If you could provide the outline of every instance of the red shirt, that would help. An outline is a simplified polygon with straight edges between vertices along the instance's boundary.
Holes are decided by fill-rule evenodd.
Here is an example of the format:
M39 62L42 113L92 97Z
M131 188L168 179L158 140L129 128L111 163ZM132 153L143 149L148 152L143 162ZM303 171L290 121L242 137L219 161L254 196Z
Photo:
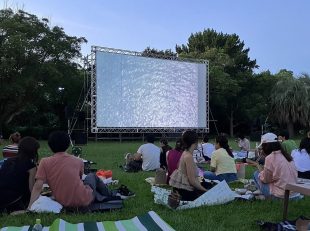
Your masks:
M167 183L169 183L170 177L173 172L178 168L178 164L182 154L183 153L174 149L173 149L168 152L167 161L168 170Z
M81 179L84 169L84 165L81 159L66 153L55 153L53 156L44 158L41 159L36 175L36 179L39 179L48 184L56 201L66 207L72 207L87 206L92 202L93 198L93 190L88 186L83 184L83 182Z

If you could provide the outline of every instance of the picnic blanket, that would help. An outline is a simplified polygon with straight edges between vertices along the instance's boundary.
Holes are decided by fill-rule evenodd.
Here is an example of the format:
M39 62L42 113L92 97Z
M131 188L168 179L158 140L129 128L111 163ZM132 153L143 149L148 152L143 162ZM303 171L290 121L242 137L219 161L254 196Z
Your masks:
M195 200L193 201L181 201L179 207L178 205L177 210L181 210L186 209L198 207L206 205L215 205L224 204L226 203L234 200L236 194L231 190L226 182L227 181L222 181L208 191L206 192ZM162 204L168 206L168 197L172 191L167 189L158 187L156 186L152 186L151 190L154 194L154 202L158 204Z
M309 231L310 229L310 219L303 216L300 216L300 217L294 220L288 220L277 223L268 222L260 221L256 221L256 223L260 226L261 230L270 231Z
M44 227L42 231L119 231L149 231L147 230L154 231L173 231L174 229L170 226L163 220L153 211L149 211L149 212L143 215L137 216L131 219L127 220L114 221L92 222L87 222L75 224L70 223L58 218L53 222L51 226L47 227ZM3 227L0 231L32 231L32 226L15 227L9 226L11 227Z

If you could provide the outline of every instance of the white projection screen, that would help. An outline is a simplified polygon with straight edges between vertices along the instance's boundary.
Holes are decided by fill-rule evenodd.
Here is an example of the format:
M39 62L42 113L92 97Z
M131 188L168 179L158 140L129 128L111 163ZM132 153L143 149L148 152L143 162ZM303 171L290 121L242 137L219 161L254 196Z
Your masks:
M121 50L114 50L96 49L94 53L95 57L95 62L93 81L92 85L94 86L93 93L93 129L98 132L103 131L115 132L137 131L163 129L170 131L176 131L182 129L208 129L208 72L207 61L204 60L200 62L143 57L141 53L133 52L121 52Z

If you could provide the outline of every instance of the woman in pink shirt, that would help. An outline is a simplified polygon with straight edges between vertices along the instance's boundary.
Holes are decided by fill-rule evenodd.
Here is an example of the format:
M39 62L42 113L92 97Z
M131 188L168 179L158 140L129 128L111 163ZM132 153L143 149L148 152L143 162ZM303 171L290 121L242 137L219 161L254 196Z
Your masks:
M264 157L265 155L265 163L262 167L258 162L256 165L258 169L254 174L254 179L255 183L258 188L266 198L283 198L286 184L291 183L297 183L297 171L294 164L292 157L282 150L281 144L276 140L276 135L272 133L267 133L262 136L262 140L261 144Z

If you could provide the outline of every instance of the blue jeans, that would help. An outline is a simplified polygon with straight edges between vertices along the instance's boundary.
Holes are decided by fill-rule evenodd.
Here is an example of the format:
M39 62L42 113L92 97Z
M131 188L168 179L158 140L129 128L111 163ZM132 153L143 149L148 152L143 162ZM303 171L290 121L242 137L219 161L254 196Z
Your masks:
M264 183L260 180L258 174L259 176L259 171L255 171L253 176L254 182L256 186L261 192L265 197L269 197L271 196L270 191L269 184Z
M246 158L248 154L248 152L246 151L241 151L237 152L237 157L240 158Z
M225 180L228 183L234 181L238 179L236 173L227 173L216 175L214 175L216 174L210 171L205 171L204 174L204 178L206 179L213 180L217 180L221 181Z

